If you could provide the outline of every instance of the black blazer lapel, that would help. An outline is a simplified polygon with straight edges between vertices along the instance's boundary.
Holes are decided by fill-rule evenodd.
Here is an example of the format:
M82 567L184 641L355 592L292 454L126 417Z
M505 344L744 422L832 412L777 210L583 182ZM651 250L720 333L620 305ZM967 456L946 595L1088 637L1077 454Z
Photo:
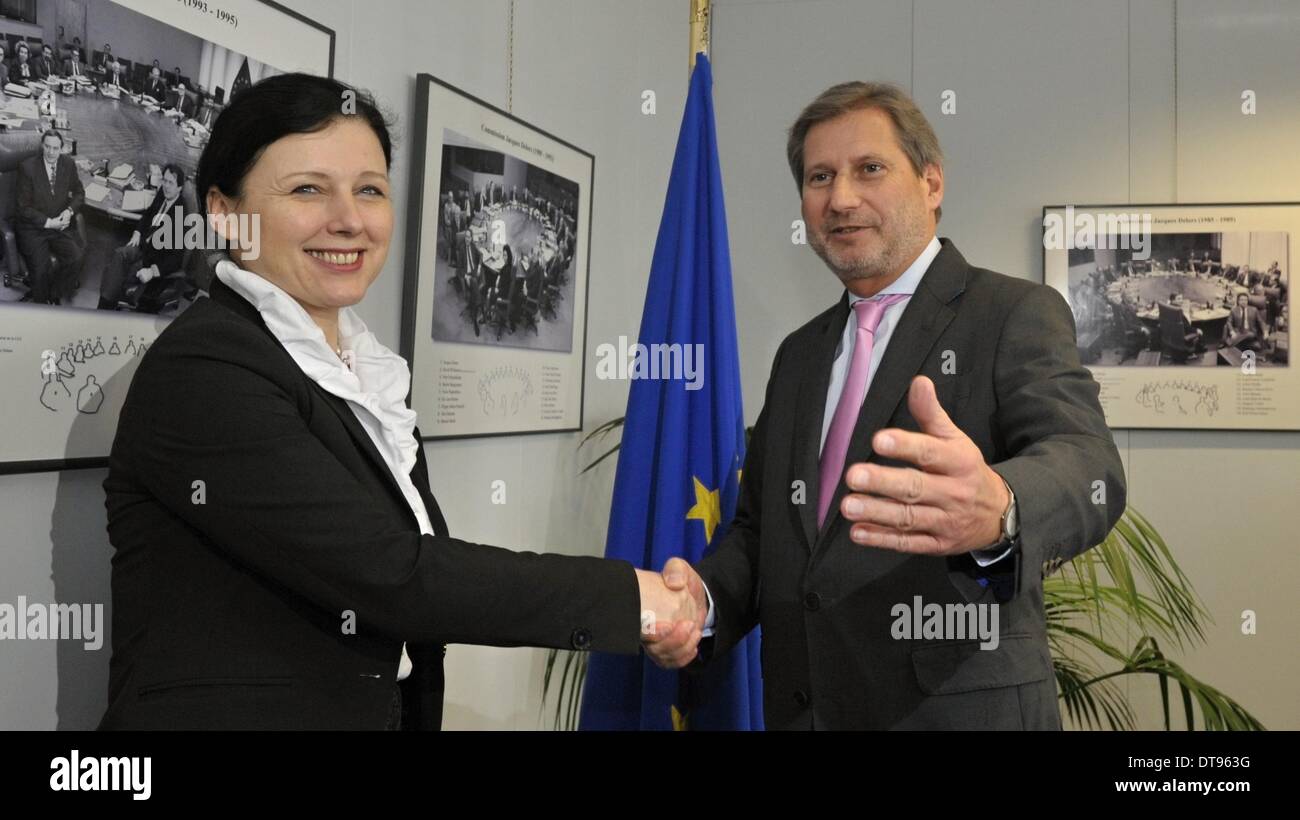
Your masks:
M846 292L827 318L808 349L796 353L797 359L806 363L796 395L795 430L791 463L794 470L792 480L803 480L806 492L804 503L797 505L806 547L811 550L817 539L817 501L819 497L819 471L820 439L824 418L826 398L834 358L848 318L848 297Z
M923 277L915 293L908 303L891 337L878 371L873 378L846 453L845 468L854 463L873 460L875 456L870 444L871 437L887 423L905 397L913 377L917 375L934 345L956 314L948 304L964 290L968 265L949 240L944 239L940 251ZM824 524L815 543L818 550L843 519L838 510L847 488L841 475Z
M318 399L331 408L348 432L354 443L366 456L409 516L412 523L418 524L401 489L384 459L346 401L328 392L311 380L307 380ZM254 306L214 275L209 290L210 297L258 326L289 356L287 352L266 326L260 314ZM430 519L434 518L433 510L429 508ZM438 519L442 519L439 511Z

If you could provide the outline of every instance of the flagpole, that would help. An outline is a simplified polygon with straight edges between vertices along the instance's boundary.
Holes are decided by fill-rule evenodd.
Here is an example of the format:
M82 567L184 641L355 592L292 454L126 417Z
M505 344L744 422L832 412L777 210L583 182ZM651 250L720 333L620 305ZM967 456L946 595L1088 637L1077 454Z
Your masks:
M696 55L701 52L709 54L711 30L710 26L711 6L710 0L691 0L690 23L690 43L689 68L693 71L696 60Z

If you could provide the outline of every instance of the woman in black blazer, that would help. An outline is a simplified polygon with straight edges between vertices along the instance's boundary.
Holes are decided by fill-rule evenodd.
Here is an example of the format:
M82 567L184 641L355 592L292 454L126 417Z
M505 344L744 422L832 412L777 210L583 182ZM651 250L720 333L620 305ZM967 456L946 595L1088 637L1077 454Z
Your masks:
M238 95L217 119L196 176L206 211L230 240L241 216L261 218L256 253L235 248L218 265L209 293L166 327L141 361L123 408L105 483L113 558L113 636L109 704L101 729L251 728L437 729L441 713L444 644L524 645L636 653L646 614L696 636L704 619L683 591L666 589L659 576L617 561L516 552L452 538L430 488L414 415L404 404L410 375L405 362L380 344L351 310L383 267L393 224L388 175L392 151L385 121L368 97L333 80L290 73L266 79ZM350 95L357 114L338 113Z

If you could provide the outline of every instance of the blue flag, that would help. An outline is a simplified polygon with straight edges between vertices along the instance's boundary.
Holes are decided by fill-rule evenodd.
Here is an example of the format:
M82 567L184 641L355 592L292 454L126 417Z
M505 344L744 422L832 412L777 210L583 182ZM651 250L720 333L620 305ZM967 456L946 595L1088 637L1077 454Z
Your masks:
M701 53L693 71L650 274L638 345L627 350L632 378L618 462L605 557L626 560L643 569L659 571L672 556L694 564L725 535L734 514L745 447L745 437L727 231L711 94L712 80L709 60ZM763 729L758 629L725 656L715 657L701 675L659 669L647 658L594 654L589 661L579 728L600 730Z

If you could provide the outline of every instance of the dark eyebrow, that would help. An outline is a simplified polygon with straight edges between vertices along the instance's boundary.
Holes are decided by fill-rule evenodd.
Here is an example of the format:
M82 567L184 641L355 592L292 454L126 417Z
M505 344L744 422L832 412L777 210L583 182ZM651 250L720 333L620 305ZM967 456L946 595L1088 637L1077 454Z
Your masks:
M329 174L319 171L295 171L284 175L276 181L283 182L291 178L298 177L305 177L314 179L327 180L331 179ZM363 178L377 178L385 182L389 181L389 177L385 174L375 171L364 171L359 176Z
M888 161L883 157L873 153L866 153L852 159L851 163L856 166L869 162L873 162L887 165ZM805 173L809 173L816 169L825 168L830 167L824 163L817 163L807 166Z

